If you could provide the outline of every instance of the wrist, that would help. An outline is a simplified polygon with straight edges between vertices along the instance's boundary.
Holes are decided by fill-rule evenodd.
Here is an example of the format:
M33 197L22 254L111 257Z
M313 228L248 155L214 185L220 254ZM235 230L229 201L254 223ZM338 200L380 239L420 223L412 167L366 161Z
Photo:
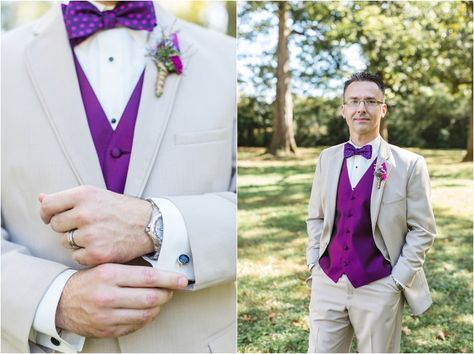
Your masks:
M133 207L136 212L135 232L133 233L137 236L135 238L136 252L136 256L143 256L148 254L154 251L154 245L151 239L147 234L145 230L148 224L152 214L152 210L151 206L149 202L142 199L134 198L136 205Z
M69 288L76 278L78 273L75 273L69 278L64 287L59 301L56 309L55 318L55 324L56 328L62 329L64 330L73 331L70 325L68 320L67 315L65 315L67 303L71 297L69 292Z

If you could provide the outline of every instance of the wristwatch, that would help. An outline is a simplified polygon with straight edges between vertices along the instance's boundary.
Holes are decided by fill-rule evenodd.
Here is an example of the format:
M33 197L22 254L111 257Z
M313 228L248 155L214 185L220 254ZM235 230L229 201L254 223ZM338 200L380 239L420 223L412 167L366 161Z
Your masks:
M151 259L156 260L158 259L160 253L163 240L163 221L162 214L159 208L152 199L147 198L146 200L151 204L152 210L149 222L145 229L146 234L150 237L153 243L154 247L154 252L148 255Z

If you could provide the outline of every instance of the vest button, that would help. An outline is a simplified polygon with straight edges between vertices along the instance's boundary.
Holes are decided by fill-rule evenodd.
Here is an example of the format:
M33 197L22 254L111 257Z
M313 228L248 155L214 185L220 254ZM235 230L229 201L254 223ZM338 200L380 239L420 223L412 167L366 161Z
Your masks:
M345 233L348 234L350 233L350 230L348 229L346 229Z
M346 261L343 263L344 267L347 267L349 263Z
M346 251L350 249L349 248L346 244L344 247L344 251L345 249Z
M119 158L122 154L122 152L120 148L116 147L114 147L111 151L111 153L110 151L112 157L115 158Z
M350 212L346 215L349 217L353 216L352 215L352 213Z

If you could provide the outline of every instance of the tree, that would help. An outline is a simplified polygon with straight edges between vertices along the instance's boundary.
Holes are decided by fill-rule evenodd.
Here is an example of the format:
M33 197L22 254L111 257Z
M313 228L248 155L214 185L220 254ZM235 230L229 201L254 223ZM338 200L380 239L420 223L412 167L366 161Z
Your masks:
M348 56L343 52L349 48L360 50L366 69L381 75L386 84L386 100L390 107L385 126L390 135L391 141L402 141L422 146L426 144L432 146L458 147L461 139L468 152L472 151L472 134L467 134L467 130L471 129L472 111L472 6L472 2L394 2L390 1L370 2L310 2L292 1L287 4L290 17L288 43L292 94L302 99L316 96L329 99L341 95L343 79L357 70L349 64ZM278 25L276 2L246 2L240 6L239 17L239 42L246 40L262 43L263 50L249 62L250 78L244 78L239 73L239 81L254 88L258 97L265 101L269 90L276 86L276 34L271 37ZM440 101L456 104L450 108L438 105ZM247 55L241 49L238 54L240 63ZM298 136L310 141L306 133ZM268 46L274 37L275 47ZM245 25L245 30L241 32L241 24ZM297 124L301 124L301 118L297 117Z
M293 104L290 88L290 75L289 66L288 43L289 31L288 24L288 18L289 14L287 1L282 1L278 3L279 28L277 52L277 67L276 74L277 78L276 93L276 99L274 105L274 110L273 131L272 140L269 148L269 152L274 155L296 153L297 149L294 136L293 123Z

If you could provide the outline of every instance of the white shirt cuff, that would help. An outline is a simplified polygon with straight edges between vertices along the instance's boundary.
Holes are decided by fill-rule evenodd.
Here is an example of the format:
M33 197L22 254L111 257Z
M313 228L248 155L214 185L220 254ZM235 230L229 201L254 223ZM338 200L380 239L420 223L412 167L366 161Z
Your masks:
M51 349L55 351L73 353L81 351L84 345L85 337L76 334L65 330L61 330L61 336L57 330L55 324L56 311L61 295L66 283L69 279L76 271L69 269L57 276L44 295L36 311L33 323L32 331L30 333L30 340L38 344Z
M151 198L161 211L163 220L163 240L160 253L157 262L146 256L142 257L154 267L161 270L178 273L184 275L188 280L193 281L195 280L192 256L186 226L182 214L174 204L170 200L162 198ZM179 264L178 259L181 255L185 255L189 257L189 262L186 264Z

